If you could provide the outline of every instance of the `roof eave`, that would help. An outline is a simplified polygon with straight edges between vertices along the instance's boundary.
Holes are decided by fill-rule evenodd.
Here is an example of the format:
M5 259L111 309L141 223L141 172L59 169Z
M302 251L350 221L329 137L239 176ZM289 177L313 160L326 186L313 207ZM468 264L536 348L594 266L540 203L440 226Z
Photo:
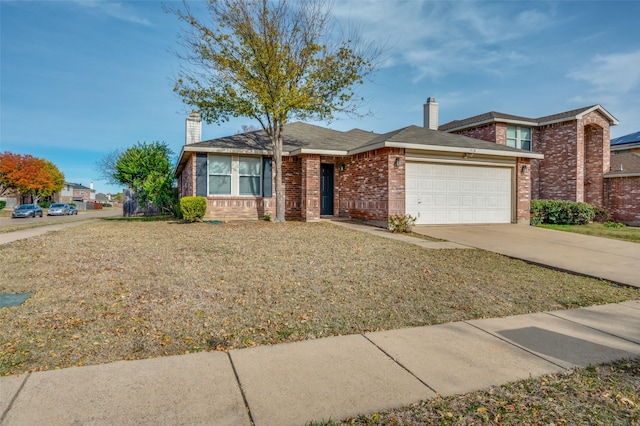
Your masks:
M531 152L523 151L490 150L488 149L464 147L455 147L440 145L432 145L414 144L398 142L384 142L357 148L348 152L349 156L364 152L387 147L419 150L428 151L449 152L496 156L516 158L544 159L543 154Z
M304 154L313 154L331 156L346 156L350 153L348 151L338 150L319 149L307 148L300 148L295 150L289 151L291 152L287 154L292 156Z
M631 143L614 145L610 145L610 150L613 151L626 150L631 149L640 148L640 142L635 142Z
M640 172L632 172L630 173L610 174L606 174L605 173L604 178L609 178L628 177L640 177Z

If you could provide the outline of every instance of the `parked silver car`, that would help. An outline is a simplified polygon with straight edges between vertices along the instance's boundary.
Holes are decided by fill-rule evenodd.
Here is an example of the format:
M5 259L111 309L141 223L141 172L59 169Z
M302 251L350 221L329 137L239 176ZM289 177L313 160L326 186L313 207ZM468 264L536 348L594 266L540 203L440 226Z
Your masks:
M78 210L76 206L74 205L69 205L69 215L76 215L78 214Z
M69 211L69 205L65 203L55 203L50 205L48 209L47 215L49 216L54 215L66 215L70 214Z
M37 217L35 216L43 217L43 209L35 204L24 204L15 208L12 214L12 218L16 218Z

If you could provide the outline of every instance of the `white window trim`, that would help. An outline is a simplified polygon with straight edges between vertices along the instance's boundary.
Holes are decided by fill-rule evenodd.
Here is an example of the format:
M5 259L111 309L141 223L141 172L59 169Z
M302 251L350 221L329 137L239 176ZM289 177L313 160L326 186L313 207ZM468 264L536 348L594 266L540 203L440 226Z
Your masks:
M526 150L532 152L532 147L533 131L531 127L511 125L507 126L506 143L509 147L508 142L509 138L508 137L508 131L509 127L516 128L515 148L519 149L523 149L522 146L522 141L524 140L529 142L530 149ZM530 139L522 139L521 132L523 128L529 129Z
M262 156L243 155L219 154L207 154L207 197L216 197L220 198L227 197L242 197L251 198L262 197L262 183L264 171L262 160ZM209 155L226 156L231 156L231 194L210 194L209 189L209 178L210 174L208 173L209 161ZM239 195L239 179L240 181L239 165L240 157L250 157L259 158L260 172L260 195Z

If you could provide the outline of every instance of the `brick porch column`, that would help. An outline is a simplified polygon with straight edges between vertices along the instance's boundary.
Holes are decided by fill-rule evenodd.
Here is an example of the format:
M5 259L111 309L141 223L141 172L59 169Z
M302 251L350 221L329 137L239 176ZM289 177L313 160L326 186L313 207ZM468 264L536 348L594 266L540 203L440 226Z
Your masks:
M301 163L301 186L302 190L301 199L302 199L301 212L302 220L307 221L315 221L320 219L320 155L314 154L307 154L302 156Z

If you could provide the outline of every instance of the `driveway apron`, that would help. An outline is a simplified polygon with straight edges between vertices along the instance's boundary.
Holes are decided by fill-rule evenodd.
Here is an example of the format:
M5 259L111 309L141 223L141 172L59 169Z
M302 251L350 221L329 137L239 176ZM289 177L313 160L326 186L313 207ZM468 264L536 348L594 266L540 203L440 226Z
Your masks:
M464 245L498 253L511 257L559 269L636 287L640 287L640 244L535 227L511 224L512 225L487 225L431 226L415 226L414 232Z

